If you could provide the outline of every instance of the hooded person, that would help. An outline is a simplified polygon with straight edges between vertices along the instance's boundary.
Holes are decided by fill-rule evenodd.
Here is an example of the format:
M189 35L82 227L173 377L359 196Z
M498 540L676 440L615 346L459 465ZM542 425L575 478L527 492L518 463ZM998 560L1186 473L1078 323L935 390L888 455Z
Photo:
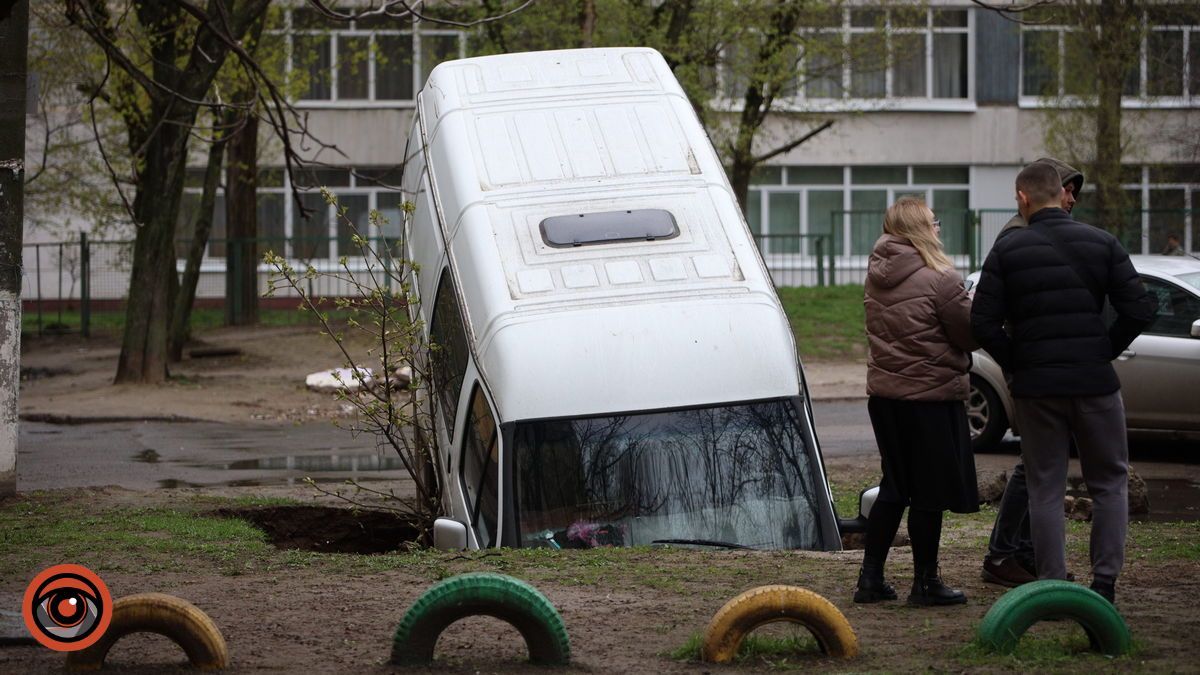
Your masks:
M983 563L981 578L986 582L1012 587L1033 581L1037 579L1029 517L1027 480L1024 463L1019 461L1011 474L999 507L989 542L988 552ZM1064 188L1061 205L1062 209L1070 213L1084 184L1084 173L1056 158L1041 158L1034 162L1048 164L1055 169ZM1025 218L1018 213L1001 229L1000 238L1013 229L1028 226Z
M1082 190L1084 183L1084 174L1075 168L1056 158L1044 157L1038 159L1033 163L1042 163L1051 165L1056 171L1064 188L1064 194L1062 208L1070 213ZM1026 227L1027 223L1024 217L1017 213L1001 228L1001 234L1013 228Z

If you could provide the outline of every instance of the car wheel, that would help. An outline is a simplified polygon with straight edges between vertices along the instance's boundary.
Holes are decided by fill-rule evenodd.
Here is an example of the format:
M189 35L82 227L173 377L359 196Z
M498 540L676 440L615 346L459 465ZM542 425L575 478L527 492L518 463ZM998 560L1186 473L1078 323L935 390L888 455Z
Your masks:
M972 374L970 378L970 390L966 408L972 447L975 452L988 452L996 450L1008 429L1009 424L1004 408L996 391L984 379Z

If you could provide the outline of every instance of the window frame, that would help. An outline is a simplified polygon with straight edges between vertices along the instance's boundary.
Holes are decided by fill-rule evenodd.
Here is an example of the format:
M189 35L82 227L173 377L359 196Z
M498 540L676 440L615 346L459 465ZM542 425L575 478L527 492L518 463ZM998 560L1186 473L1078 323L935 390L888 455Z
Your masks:
M330 53L329 77L330 97L326 99L308 99L297 96L292 102L295 107L303 109L374 108L413 108L424 80L422 36L456 36L458 43L457 58L465 58L467 33L461 30L425 28L416 23L410 28L359 28L356 22L345 22L345 27L337 26L315 29L294 27L293 12L303 7L288 7L285 12L283 28L267 29L269 34L285 37L286 42L285 75L289 79L294 68L295 37L300 36L328 36ZM412 36L412 75L413 89L411 98L377 98L377 36ZM366 38L368 52L365 65L367 69L367 97L352 99L339 98L338 82L340 39Z
M255 195L269 194L280 195L283 200L283 231L281 236L286 243L285 251L277 253L290 262L311 265L321 273L340 269L339 257L346 254L349 268L354 271L366 271L369 266L368 261L354 251L342 252L338 250L338 226L337 207L331 204L323 204L328 225L326 235L329 239L329 255L321 257L303 258L295 256L298 210L295 201L296 194L320 194L320 186L300 187L295 185L282 167L262 167L259 174L276 171L282 174L282 182L269 185L258 184ZM380 210L381 196L389 194L403 195L400 187L360 178L359 173L365 171L395 171L397 166L364 166L360 167L328 167L348 173L348 185L328 187L329 191L340 198L344 196L367 196L367 213ZM213 242L209 241L206 247L200 270L204 273L224 271L226 264L225 254L217 255L213 253ZM375 242L385 235L377 225L368 223L367 238ZM388 228L403 230L403 212L395 216L396 222L389 219ZM185 186L184 195L199 197L202 192L202 186ZM274 268L260 261L258 268L259 272L271 272ZM224 198L224 172L222 172L222 184L216 193L219 200ZM203 174L203 167L193 167L197 174ZM227 240L227 232L225 237L216 237L220 241ZM275 237L259 237L260 241Z
M1144 335L1166 338L1171 338L1191 340L1196 340L1190 333L1190 326L1200 315L1189 321L1183 332L1176 333L1160 332L1153 330L1158 323L1160 315L1157 308L1161 306L1157 303L1158 295L1149 287L1152 283L1165 288L1173 294L1177 293L1184 296L1200 308L1200 298L1185 287L1164 278L1143 273L1139 275L1148 292L1156 298L1155 320L1143 331Z
M972 190L970 165L885 165L889 168L905 169L905 184L853 182L853 170L864 166L847 165L826 167L832 172L836 170L842 175L839 183L789 182L790 168L811 169L811 166L770 166L780 170L779 183L750 183L748 200L755 198L754 191L758 191L760 220L758 224L748 222L756 242L762 241L761 252L771 269L782 267L794 257L806 259L817 254L815 243L807 235L814 234L808 221L809 194L813 191L840 191L842 195L842 213L853 211L853 191L886 191L886 203L891 204L901 195L921 193L936 212L938 207L932 198L935 191L947 190L966 192L969 208ZM772 251L770 235L770 195L780 193L800 193L799 210L801 220L798 233L784 233L800 235L800 251ZM914 182L916 170L927 168L945 168L966 169L967 183ZM854 253L854 227L842 227L841 242L835 243L835 257L842 265L853 264L866 258L870 252ZM967 254L951 254L952 259L967 259ZM823 251L827 257L830 251Z
M503 481L500 475L504 472L503 451L503 433L496 414L480 380L475 380L466 406L463 432L459 447L459 465L458 478L464 501L470 515L469 524L475 531L481 548L498 546L503 534L502 520L503 516ZM478 449L482 449L483 455L477 457L480 475L478 484L472 486L467 479L466 472L472 439L483 441L476 437L477 423L482 420L475 417L476 401L482 402L483 409L491 423L492 435L485 448L480 441ZM494 522L481 524L479 519L489 517L482 511L486 495L496 508ZM491 475L494 480L489 480L489 468L493 465L495 470ZM494 465L490 460L493 455L495 459Z
M840 9L841 25L804 28L801 32L812 35L839 35L843 49L848 48L853 35L874 34L881 29L877 26L852 26L851 12L866 9L885 11L884 33L887 41L887 53L883 66L885 82L884 93L881 97L856 97L851 95L853 71L852 64L844 58L841 68L840 97L808 96L807 91L808 82L798 82L791 88L795 93L790 96L777 98L776 112L827 112L893 110L971 112L976 110L975 8L960 5L925 7L925 26L892 26L892 12L883 7L850 6ZM935 96L934 36L941 34L966 35L966 96L952 98ZM894 96L894 64L893 35L923 35L924 42L925 96ZM741 111L742 100L723 96L727 86L727 71L722 67L718 72L718 107L734 112ZM935 11L965 11L967 22L965 26L935 26ZM806 67L806 58L801 58L796 69L802 73Z
M1163 24L1147 25L1150 20L1149 12L1143 11L1141 24L1148 29L1142 35L1139 47L1138 68L1139 74L1138 93L1134 95L1122 94L1122 108L1132 109L1147 108L1174 109L1200 107L1200 91L1190 91L1191 80L1189 52L1192 42L1200 42L1200 20L1195 24ZM1066 24L1027 25L1021 25L1019 50L1018 107L1025 108L1082 107L1086 105L1086 98L1066 94L1065 78L1066 34L1084 29ZM1156 32L1169 32L1182 31L1182 67L1180 75L1182 81L1181 96L1149 95L1149 34ZM1056 94L1049 96L1027 94L1024 89L1026 66L1025 49L1026 35L1033 32L1056 32L1057 38Z

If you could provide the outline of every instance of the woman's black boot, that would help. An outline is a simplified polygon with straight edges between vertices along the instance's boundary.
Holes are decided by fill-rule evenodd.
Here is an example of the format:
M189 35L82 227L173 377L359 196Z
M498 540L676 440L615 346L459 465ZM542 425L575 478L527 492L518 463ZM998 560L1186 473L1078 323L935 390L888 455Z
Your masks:
M882 563L865 558L861 569L856 591L853 598L855 603L873 603L886 600L895 600L897 596L895 589L885 581Z
M945 586L938 574L937 564L929 566L917 566L915 573L912 591L908 599L909 605L919 605L923 606L964 604L968 600L963 592Z

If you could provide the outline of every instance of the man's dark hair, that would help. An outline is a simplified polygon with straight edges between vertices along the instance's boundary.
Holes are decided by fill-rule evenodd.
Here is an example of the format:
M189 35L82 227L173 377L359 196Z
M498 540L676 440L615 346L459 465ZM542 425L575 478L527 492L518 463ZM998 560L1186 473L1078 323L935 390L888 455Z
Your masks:
M1016 179L1016 189L1026 195L1034 205L1044 204L1056 200L1063 187L1058 173L1054 167L1046 163L1036 162L1025 167L1018 175Z

